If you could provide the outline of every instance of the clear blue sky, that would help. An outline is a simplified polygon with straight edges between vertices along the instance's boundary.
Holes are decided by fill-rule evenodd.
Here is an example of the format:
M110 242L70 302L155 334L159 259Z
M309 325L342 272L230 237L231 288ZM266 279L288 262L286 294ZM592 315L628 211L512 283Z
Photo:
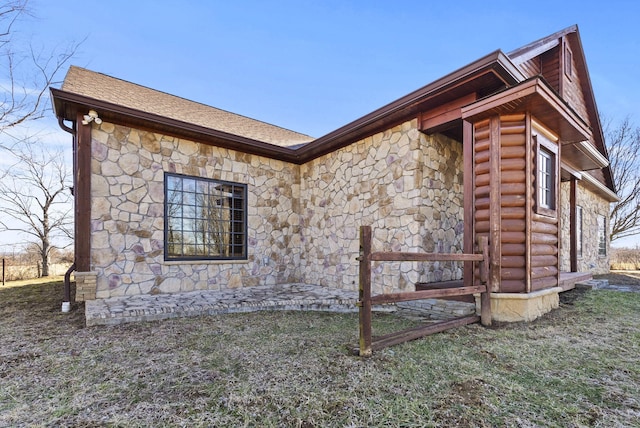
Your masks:
M36 17L23 31L30 31L32 38L53 46L86 39L72 63L76 65L318 137L414 90L497 49L507 52L574 24L578 23L599 110L616 121L629 114L636 124L640 121L640 7L637 1L544 1L527 2L505 1L380 1L376 0L284 1L202 1L122 0L96 1L32 0L30 4Z

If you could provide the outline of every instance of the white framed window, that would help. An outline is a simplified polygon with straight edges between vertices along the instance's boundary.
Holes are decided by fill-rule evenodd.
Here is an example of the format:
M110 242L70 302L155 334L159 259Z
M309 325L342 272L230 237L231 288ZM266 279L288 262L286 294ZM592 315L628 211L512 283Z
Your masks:
M580 206L576 206L576 249L577 257L581 258L583 255L583 208Z
M541 146L538 153L538 202L540 207L543 208L553 210L555 209L555 182L554 159L554 154L545 148Z
M535 156L536 171L535 180L535 209L538 214L553 217L557 217L558 179L559 172L558 157L558 146L557 142L551 140L548 136L548 131L542 130L537 126L534 126Z
M606 217L603 215L597 215L598 239L598 256L607 256L607 245L606 238L607 232L606 221Z

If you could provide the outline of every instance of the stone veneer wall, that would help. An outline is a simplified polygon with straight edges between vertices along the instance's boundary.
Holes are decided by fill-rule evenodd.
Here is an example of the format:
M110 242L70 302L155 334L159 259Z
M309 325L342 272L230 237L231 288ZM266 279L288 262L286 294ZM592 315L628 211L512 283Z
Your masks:
M294 236L299 236L298 218L293 202L299 192L299 175L297 166L278 161L103 122L92 130L92 157L91 256L92 270L97 273L97 298L137 294L190 291L200 289L216 289L300 281L300 249ZM248 260L237 262L208 262L192 263L164 261L164 184L163 179L165 171L248 184Z
M359 239L359 225L372 225L374 232L374 250L462 252L463 210L462 145L441 135L427 136L418 131L416 119L300 166L104 122L92 129L92 148L91 267L97 276L97 298L150 293L166 293L297 282L357 290ZM164 262L164 171L248 184L248 261ZM374 281L387 291L406 288L416 282L456 279L462 278L461 265L449 263L405 263L380 263L374 266Z
M359 226L372 225L374 251L462 252L463 212L463 167L462 144L441 135L428 136L418 131L416 119L382 132L301 166L301 226L303 250L301 268L306 282L334 287L353 289L358 287ZM375 292L410 289L419 281L428 282L463 278L461 264L445 263L375 263L372 269Z
M607 256L601 256L597 253L599 243L598 236L597 215L604 215L609 228L609 202L578 183L577 190L577 205L582 207L583 213L583 255L578 260L578 271L596 274L608 273L610 268L609 242L607 237ZM560 199L562 203L561 220L562 224L561 237L560 264L561 271L570 272L570 226L569 217L570 183L564 181L561 185L561 194Z

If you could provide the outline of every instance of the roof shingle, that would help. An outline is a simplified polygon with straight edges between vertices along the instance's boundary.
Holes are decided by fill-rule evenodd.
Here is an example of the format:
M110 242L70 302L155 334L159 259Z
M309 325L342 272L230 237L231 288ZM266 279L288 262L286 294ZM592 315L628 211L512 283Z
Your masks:
M129 108L181 121L267 143L282 146L292 146L304 144L314 140L313 137L243 116L212 107L106 75L79 67L71 66L66 76L61 89L65 91Z

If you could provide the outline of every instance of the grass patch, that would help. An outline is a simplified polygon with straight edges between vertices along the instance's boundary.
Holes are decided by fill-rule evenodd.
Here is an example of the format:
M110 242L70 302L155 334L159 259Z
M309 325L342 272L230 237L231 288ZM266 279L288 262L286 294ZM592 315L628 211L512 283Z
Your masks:
M350 356L347 347L357 342L357 314L270 312L178 319L109 327L85 328L81 304L69 314L60 313L62 282L0 288L0 330L2 334L0 361L0 426L288 426L294 427L355 426L416 427L445 426L634 426L640 418L640 365L636 364L640 349L640 294L608 291L570 292L560 309L532 323L503 324L492 328L470 325L381 351L366 359ZM388 315L374 314L375 331L406 329L408 320Z

